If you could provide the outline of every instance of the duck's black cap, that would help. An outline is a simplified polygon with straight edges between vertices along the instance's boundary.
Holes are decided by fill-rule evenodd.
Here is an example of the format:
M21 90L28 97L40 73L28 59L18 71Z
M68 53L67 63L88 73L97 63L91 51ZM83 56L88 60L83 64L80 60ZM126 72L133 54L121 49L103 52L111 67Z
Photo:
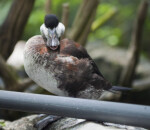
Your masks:
M56 27L57 27L57 26L59 22L58 18L55 16L57 15L49 14L45 16L45 21L44 22L46 27L52 29Z

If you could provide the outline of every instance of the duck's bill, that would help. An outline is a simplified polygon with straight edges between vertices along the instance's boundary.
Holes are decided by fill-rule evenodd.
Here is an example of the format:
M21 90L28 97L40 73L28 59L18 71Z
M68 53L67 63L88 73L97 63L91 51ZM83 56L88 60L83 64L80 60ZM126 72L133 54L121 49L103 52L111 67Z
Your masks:
M47 43L47 47L48 47L52 50L57 50L59 46L60 42L59 43L59 39L56 32L56 31L55 27L54 29L50 30L52 29L48 29L48 34Z
M58 48L58 46L50 46L49 48L52 50L57 50Z
M57 50L59 46L59 40L55 38L56 39L48 39L47 42L47 47L48 47L52 50Z

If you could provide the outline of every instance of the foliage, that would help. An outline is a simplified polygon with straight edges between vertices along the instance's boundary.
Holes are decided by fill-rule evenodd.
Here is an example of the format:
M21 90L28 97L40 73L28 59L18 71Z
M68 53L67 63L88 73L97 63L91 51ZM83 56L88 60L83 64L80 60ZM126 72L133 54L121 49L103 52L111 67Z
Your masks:
M115 15L108 21L106 21L104 25L98 30L95 32L90 34L89 40L92 41L95 39L102 40L103 42L108 44L111 45L128 44L129 42L130 37L131 33L132 24L135 17L135 13L136 13L139 2L134 0L132 2L127 0L128 1L122 1L124 0L118 1L119 0L113 1L109 0L105 1L103 0L99 6L97 12L96 20L97 19L103 18L106 14L107 16L107 12L109 12L109 10L114 8L118 10L116 15ZM127 38L128 40L128 41L126 40Z
M136 18L137 10L138 6L140 2L140 0L114 0L116 1L108 0L101 0L101 2L99 6L98 7L96 17L94 22L96 22L93 24L97 24L98 29L97 29L89 35L88 40L91 41L99 40L103 41L103 42L113 46L116 45L126 46L129 44L132 30L132 25L133 27L135 16ZM39 26L40 28L40 26L43 22L45 14L45 1L41 0L36 0L34 7L27 24L23 35L21 39L26 40L28 39L34 35L40 34ZM69 28L72 24L79 6L81 2L81 0L52 0L52 5L51 7L52 13L57 15L60 20L61 20L62 10L62 4L68 2L70 5ZM7 14L9 9L12 2L12 0L4 0L0 1L0 9L1 7L0 16L1 14L0 25L3 22ZM144 30L144 37L145 35L144 41L145 43L149 43L149 37L148 35L150 31L150 24L149 20L146 20L146 22ZM109 18L108 19L108 15L112 13L111 10L113 11L113 9L117 10L117 13ZM147 47L148 45L149 44L144 45Z
M44 9L45 1L41 0L37 0L35 3L35 5L29 19L24 32L23 39L27 40L28 39L34 35L36 35L40 34L40 30L39 29L42 23L43 23L44 17L46 13ZM73 1L67 0L53 0L52 3L52 9L51 9L53 14L56 14L61 21L62 9L62 4L67 2L68 3L70 4L70 15L69 24L70 26L72 22L74 17L75 17L76 10L80 2L80 0L71 0Z
M0 126L4 127L5 126L5 122L4 121L0 121Z
M98 29L100 28L98 27L100 27L106 22L110 19L116 14L117 10L116 8L111 8L107 11L109 12L106 12L106 13L95 20L92 25L91 30L94 31Z

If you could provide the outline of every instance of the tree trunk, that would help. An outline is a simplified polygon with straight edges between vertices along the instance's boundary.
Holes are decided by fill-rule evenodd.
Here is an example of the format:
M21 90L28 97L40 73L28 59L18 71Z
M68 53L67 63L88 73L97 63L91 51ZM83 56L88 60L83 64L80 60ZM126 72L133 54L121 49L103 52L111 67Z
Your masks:
M82 30L82 34L80 36L77 40L77 42L83 45L84 46L85 45L87 41L88 35L89 34L91 30L91 26L95 17L96 13L96 9L97 8L93 9L93 11L89 19L88 19L86 27Z
M27 22L29 16L33 7L34 3L35 0L14 0L10 9L7 17L4 22L0 28L0 53L5 60L9 57L13 50L15 45L20 38L23 32L25 26Z
M68 27L69 15L69 3L65 3L61 6L63 7L62 13L62 17L61 22L64 24L65 28L65 32L63 36L61 37L64 38L65 38Z
M92 22L94 20L95 12L96 14L96 9L99 3L99 0L83 0L83 1L78 11L76 16L71 30L70 29L70 33L69 38L78 42L80 42L80 44L84 44L88 35L90 31ZM83 40L82 38L83 36Z
M130 56L128 63L127 61L127 65L124 69L121 77L120 84L123 86L131 86L132 84L132 83L134 76L137 64L138 64L140 54L141 46L142 32L144 24L144 20L145 21L148 9L148 1L146 0L141 0L141 3L138 11L137 18L134 25L135 25L132 33L131 41L129 49L129 52L128 52Z
M45 10L46 14L50 14L52 11L51 10L52 0L46 0L45 5Z

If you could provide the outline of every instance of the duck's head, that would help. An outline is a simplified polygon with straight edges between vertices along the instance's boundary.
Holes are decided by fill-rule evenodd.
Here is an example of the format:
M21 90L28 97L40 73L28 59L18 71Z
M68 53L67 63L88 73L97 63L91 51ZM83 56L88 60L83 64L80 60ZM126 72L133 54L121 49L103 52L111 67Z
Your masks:
M43 30L45 31L44 34L46 38L46 46L53 50L59 49L58 48L60 44L60 38L64 32L65 30L65 29L64 25L60 22L59 21L58 19L55 15L49 14L45 16L44 24L45 24L46 29Z

